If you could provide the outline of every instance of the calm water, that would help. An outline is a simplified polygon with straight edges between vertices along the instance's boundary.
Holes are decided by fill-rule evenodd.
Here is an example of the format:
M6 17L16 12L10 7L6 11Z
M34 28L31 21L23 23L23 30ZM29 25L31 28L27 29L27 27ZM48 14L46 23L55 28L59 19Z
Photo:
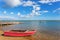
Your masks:
M54 20L51 20L47 21L49 20L44 21L44 20L32 21L27 21L29 20L25 21L17 21L20 22L24 22L21 24L14 25L7 27L3 27L2 29L6 31L6 30L19 29L27 29L31 30L32 29L39 30L41 32L42 31L46 31L50 33L56 33L60 34L60 21L55 20L57 21Z

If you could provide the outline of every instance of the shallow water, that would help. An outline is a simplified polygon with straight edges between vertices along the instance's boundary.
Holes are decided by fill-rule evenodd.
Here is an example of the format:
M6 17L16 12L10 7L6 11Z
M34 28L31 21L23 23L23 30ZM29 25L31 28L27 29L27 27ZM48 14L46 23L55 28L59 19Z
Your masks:
M37 20L39 21L21 21L24 23L20 24L14 25L6 27L1 28L4 30L17 29L34 29L42 31L42 30L46 31L44 30L48 31L52 31L55 32L56 30L56 32L60 31L60 21L51 21L53 20L47 21L43 21L39 20L41 21ZM20 22L20 21L19 20L19 22Z

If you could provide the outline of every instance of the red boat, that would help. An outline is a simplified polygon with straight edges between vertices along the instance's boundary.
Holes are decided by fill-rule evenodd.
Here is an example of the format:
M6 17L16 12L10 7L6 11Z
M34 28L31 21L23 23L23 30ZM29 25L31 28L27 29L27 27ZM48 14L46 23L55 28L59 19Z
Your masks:
M34 34L35 34L36 30L13 30L9 31L5 31L4 33L4 36L30 36Z

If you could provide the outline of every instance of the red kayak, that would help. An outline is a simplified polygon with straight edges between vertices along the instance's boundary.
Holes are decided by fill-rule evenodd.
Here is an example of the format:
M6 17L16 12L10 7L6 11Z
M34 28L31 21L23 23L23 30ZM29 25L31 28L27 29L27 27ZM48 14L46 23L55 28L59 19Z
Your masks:
M4 33L4 36L30 36L34 34L35 34L36 30L13 30L9 31L5 31Z

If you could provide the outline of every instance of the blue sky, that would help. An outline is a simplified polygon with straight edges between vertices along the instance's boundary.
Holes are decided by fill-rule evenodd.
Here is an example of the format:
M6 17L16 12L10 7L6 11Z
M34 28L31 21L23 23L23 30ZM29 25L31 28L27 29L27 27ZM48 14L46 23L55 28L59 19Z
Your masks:
M60 20L60 1L58 0L51 0L53 1L49 0L51 1L47 0L46 1L44 0L0 0L0 20Z

